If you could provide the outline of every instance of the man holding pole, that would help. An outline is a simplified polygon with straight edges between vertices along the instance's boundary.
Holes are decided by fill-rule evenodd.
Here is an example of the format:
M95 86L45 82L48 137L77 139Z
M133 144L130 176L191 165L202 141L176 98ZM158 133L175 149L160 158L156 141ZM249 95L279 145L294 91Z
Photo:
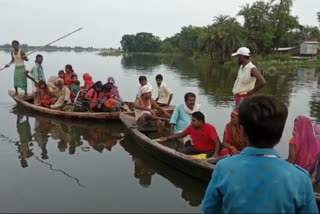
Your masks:
M12 42L12 47L13 49L11 53L12 58L11 61L4 67L8 67L11 65L10 64L15 63L14 76L14 81L15 95L19 94L18 93L18 88L24 90L25 94L24 96L26 97L27 95L27 78L25 75L25 71L26 71L24 63L24 61L28 61L28 59L26 55L19 47L19 42L15 40L13 41Z

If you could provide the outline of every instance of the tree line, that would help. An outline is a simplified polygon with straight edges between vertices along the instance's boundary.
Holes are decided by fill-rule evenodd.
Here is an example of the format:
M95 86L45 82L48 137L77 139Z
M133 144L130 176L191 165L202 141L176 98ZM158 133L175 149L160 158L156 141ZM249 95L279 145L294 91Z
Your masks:
M208 55L213 61L224 62L230 59L230 53L242 46L247 46L255 53L262 55L267 55L277 52L277 48L281 47L298 46L302 41L310 39L320 40L320 32L319 27L313 26L304 26L299 23L298 17L292 15L291 11L293 0L271 0L267 1L257 1L252 4L247 4L241 7L237 15L243 17L244 21L243 25L238 22L236 18L225 15L221 15L214 17L213 23L203 27L189 25L182 28L180 32L163 40L151 33L140 32L135 35L125 35L122 37L121 44L123 50L129 52L151 52L174 53L182 53L187 56L192 56L198 53ZM315 17L320 22L320 12L318 12Z

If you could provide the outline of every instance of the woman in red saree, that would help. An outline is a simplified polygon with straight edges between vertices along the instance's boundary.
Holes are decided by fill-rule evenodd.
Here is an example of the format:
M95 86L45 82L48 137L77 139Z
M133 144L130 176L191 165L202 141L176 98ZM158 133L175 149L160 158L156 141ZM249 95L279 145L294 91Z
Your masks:
M83 76L84 84L83 89L86 89L87 90L94 85L94 83L92 79L92 78L89 73L84 73Z
M240 129L239 119L238 110L234 110L231 114L231 120L226 126L224 132L223 143L222 143L224 148L221 153L222 155L230 154L234 155L240 153L247 145L246 140L242 133Z

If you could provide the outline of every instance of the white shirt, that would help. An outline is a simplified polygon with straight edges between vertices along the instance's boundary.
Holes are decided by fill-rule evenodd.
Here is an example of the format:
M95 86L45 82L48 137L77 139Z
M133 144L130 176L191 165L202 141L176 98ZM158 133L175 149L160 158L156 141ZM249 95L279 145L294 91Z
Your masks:
M163 81L162 82L159 88L159 85L158 87L158 98L160 98L156 101L161 104L167 104L169 100L169 98L172 93L171 91Z
M239 69L237 78L234 84L233 91L232 91L234 95L239 94L239 95L246 94L255 87L256 79L256 78L251 76L251 72L253 68L257 68L256 67L252 62L250 62L246 65L245 66L241 65Z

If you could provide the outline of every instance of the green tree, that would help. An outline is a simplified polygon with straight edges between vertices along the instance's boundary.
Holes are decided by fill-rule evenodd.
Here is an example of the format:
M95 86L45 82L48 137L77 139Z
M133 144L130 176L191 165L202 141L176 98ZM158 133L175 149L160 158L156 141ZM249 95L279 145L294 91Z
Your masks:
M320 12L318 12L317 14L317 18L320 26Z
M124 35L122 38L121 43L120 41L123 50L129 52L159 52L160 50L161 41L160 38L150 33L140 32L142 33L138 33L135 35Z
M209 53L212 60L215 60L221 63L223 63L229 59L232 52L236 49L241 46L245 44L244 32L242 26L237 22L235 18L230 18L232 17L226 16L221 15L214 18L214 23L211 25L203 28L199 37L201 45L201 50Z

